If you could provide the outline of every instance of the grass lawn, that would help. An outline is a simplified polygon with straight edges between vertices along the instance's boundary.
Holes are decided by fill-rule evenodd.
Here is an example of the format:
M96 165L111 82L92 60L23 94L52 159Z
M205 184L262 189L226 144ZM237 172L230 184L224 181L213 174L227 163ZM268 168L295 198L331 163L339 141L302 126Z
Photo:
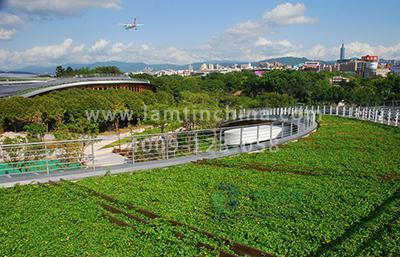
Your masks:
M240 155L227 158L144 172L86 179L74 185L65 182L58 185L22 186L0 190L0 232L1 254L9 256L19 255L40 256L80 255L105 256L217 256L218 249L231 253L235 252L219 238L226 238L248 245L277 256L399 256L400 250L400 129L366 122L334 117L324 117L317 132L304 139L281 146L279 150ZM89 192L87 187L117 199L113 206L140 219L135 220L104 206L111 203ZM152 219L136 209L129 207L127 203L158 214L161 218ZM211 239L187 227L192 226L212 233L217 236ZM172 226L170 220L176 220L188 226ZM213 247L198 247L199 242ZM129 223L134 227L124 227Z

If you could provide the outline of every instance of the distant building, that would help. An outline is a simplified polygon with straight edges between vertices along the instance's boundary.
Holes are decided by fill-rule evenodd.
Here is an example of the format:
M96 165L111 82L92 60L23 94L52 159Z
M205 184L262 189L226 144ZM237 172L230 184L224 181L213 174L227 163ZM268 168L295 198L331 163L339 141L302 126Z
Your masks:
M258 76L262 76L268 72L268 70L264 69L256 69L255 71L254 69L254 74Z
M330 72L334 71L334 66L332 65L327 64L323 65L323 66L321 70L325 71Z
M378 60L379 60L378 56L374 56L366 55L361 57L362 63L361 68L359 71L359 76L360 74L363 78L367 78L375 76L377 72L378 64Z
M207 70L208 66L207 68L207 64L203 63L202 65L201 63L200 70L201 71L203 71Z
M349 73L358 74L361 69L362 61L358 60L349 60L337 64L337 69L342 72Z
M400 65L393 65L391 69L391 71L392 73L397 75L400 76Z
M365 55L364 57L363 55L361 59L366 62L378 62L379 58L378 56Z
M346 55L345 49L344 44L344 43L342 43L342 45L340 49L340 61L344 61L346 58L345 59Z
M335 76L331 78L330 79L330 84L333 85L339 85L344 82L349 82L350 80L351 79L341 76Z
M244 70L252 69L252 67L251 63L247 63L249 64L244 64L240 65L240 67L243 71Z
M312 71L319 72L321 69L321 63L317 61L307 61L309 62L305 62L302 68L303 68L304 71Z
M378 67L376 70L376 76L387 77L387 76L391 71L391 69L387 67Z

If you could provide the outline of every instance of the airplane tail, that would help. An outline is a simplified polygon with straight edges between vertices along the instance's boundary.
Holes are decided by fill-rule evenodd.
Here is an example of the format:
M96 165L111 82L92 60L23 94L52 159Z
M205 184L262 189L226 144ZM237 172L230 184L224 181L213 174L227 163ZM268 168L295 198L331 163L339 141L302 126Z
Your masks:
M133 21L133 25L136 26L137 24L137 18L134 18Z

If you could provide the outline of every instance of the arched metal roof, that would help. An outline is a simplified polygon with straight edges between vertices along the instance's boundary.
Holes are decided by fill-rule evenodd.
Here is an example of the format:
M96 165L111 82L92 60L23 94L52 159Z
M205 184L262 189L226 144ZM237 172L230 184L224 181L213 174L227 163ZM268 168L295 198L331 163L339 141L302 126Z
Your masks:
M42 94L57 90L66 89L76 87L88 86L95 85L104 85L127 84L147 84L151 86L148 80L133 79L128 77L119 76L117 77L87 77L83 78L79 77L51 80L49 81L30 83L23 82L19 83L11 82L9 84L5 83L0 84L0 97L4 97L16 95L20 95L24 97L31 97Z

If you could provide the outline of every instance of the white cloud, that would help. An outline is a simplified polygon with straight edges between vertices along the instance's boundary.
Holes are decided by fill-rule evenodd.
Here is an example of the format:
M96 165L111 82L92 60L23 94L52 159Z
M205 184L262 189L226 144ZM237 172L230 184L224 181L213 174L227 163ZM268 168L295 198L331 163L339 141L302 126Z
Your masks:
M19 24L22 23L22 19L18 16L14 14L8 13L0 13L0 26L8 27L10 26L14 26Z
M123 52L126 48L127 46L125 44L121 43L117 43L113 45L111 51L112 53L117 54Z
M22 12L40 15L67 15L67 16L79 14L83 9L95 8L110 9L121 9L121 1L119 0L59 0L10 0L6 3L8 7L18 10Z
M266 47L281 48L289 49L295 47L292 43L285 39L286 40L272 41L265 39L267 38L259 37L255 43L256 46Z
M175 47L168 47L166 50L167 56L170 60L174 60L175 63L179 63L184 64L195 62L199 60L198 57L186 51L178 49Z
M98 40L97 40L91 48L91 50L95 52L103 50L110 44L110 42L104 39L100 39Z
M381 58L390 59L400 59L400 43L395 44L386 46L382 45L372 45L367 43L359 42L352 42L345 44L346 50L346 54L347 58L360 57L367 54L372 55L377 55ZM311 48L290 53L292 55L299 56L303 56L311 59L334 60L339 59L339 50L340 46L334 46L328 47L321 44L317 44Z
M147 44L136 44L133 42L126 43L118 42L113 42L103 39L99 39L93 46L87 46L84 44L75 44L72 39L67 38L59 44L43 46L36 46L23 51L8 51L0 48L0 69L15 69L31 65L54 66L69 63L88 63L113 60L117 61L155 63L162 63L185 64L195 62L214 60L233 60L254 61L266 59L274 57L291 56L306 57L311 59L334 60L338 58L340 45L329 47L319 44L305 50L301 45L294 44L287 40L272 41L260 36L258 39L254 41L252 47L247 46L238 46L234 50L227 49L222 53L212 48L208 45L204 45L200 48L189 51L172 46L164 48L155 48ZM380 45L372 45L360 42L352 42L345 45L349 57L359 57L366 54L378 55L383 58L390 59L400 59L400 43L386 46ZM92 49L96 44L101 46L102 51L93 51Z
M265 29L265 25L261 22L246 21L246 22L239 23L230 28L225 31L225 34L233 35L248 36L252 36L257 35Z
M0 49L0 64L3 64L4 63L8 56L8 52L6 50Z
M11 40L12 38L16 33L15 27L21 24L22 23L22 19L18 16L14 14L2 12L0 12L0 40Z
M235 24L210 40L193 49L181 49L174 46L156 48L148 44L137 44L133 42L115 42L102 38L89 45L75 43L69 37L59 44L40 46L36 46L23 51L8 51L0 48L0 69L12 69L32 65L54 66L69 63L87 63L112 60L130 62L163 63L184 64L196 62L215 60L229 60L256 61L274 57L289 56L307 57L313 59L334 60L338 58L340 46L326 46L319 44L305 50L302 45L290 41L286 39L271 39L270 33L281 26L287 26L295 24L308 24L316 22L316 18L305 16L306 8L303 4L282 4L270 11L266 11L260 19L255 21L247 21ZM351 42L346 45L348 57L358 57L365 54L375 54L387 59L400 58L400 43L388 46L378 45L372 45L362 42ZM0 40L10 39L16 33L15 29L7 29L0 27ZM17 18L9 16L0 21L9 24L17 22ZM94 1L83 0L75 4L95 3ZM31 7L44 2L39 0L32 3ZM54 4L69 5L60 1L54 1ZM106 8L115 8L112 4L120 1L110 1L111 5ZM103 5L106 1L101 0L96 2Z
M113 60L131 62L162 63L172 63L176 64L193 62L199 60L197 56L186 51L172 46L165 48L153 48L147 44L123 43L119 42L113 43L104 39L98 39L91 47L84 44L74 44L73 39L67 38L62 43L58 44L43 46L37 46L21 51L7 51L0 48L0 69L13 69L20 68L32 65L47 66L55 66L68 63L88 63Z
M16 32L16 30L14 29L8 29L0 28L0 40L11 40L14 35Z
M305 5L301 3L291 4L293 3L284 3L286 4L281 4L272 10L265 13L262 19L269 24L280 25L306 24L310 24L318 22L318 19L316 18L305 16L306 9L307 9Z
M13 36L16 32L15 28L20 25L26 20L49 18L78 15L85 9L99 8L102 9L121 9L121 0L6 0L5 3L6 10L10 10L17 14L2 12L0 12L0 40L11 40ZM0 5L2 4L2 0L0 0Z
M253 21L247 21L238 23L227 29L224 32L201 45L197 50L204 59L212 58L213 59L229 59L251 61L255 58L262 59L272 56L282 55L287 52L301 49L301 45L297 45L285 39L274 41L268 38L272 31L276 31L279 26L285 26L297 24L308 24L315 23L319 19L306 16L306 6L303 4L295 4L287 3L279 5L275 8L269 11L265 11L263 16L259 20Z

